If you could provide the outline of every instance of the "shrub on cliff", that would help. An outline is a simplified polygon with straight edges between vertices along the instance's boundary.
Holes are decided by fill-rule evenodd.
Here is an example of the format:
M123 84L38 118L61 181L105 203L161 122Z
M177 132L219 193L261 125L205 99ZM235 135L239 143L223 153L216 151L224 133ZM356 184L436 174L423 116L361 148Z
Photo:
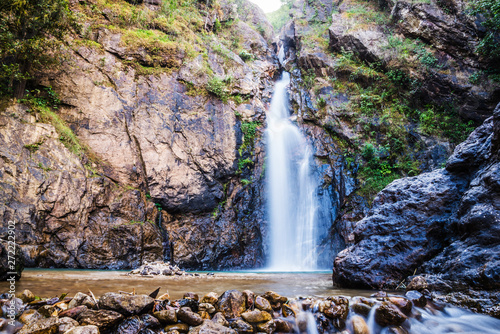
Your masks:
M485 35L479 44L478 48L478 52L492 59L500 59L500 1L496 0L475 0L472 4L473 14L478 14L484 17L482 24L487 30Z
M53 59L50 55L58 40L51 37L61 38L69 27L71 13L68 7L68 0L1 0L0 5L0 78L3 88L9 92L13 92L14 96L19 98L24 95L26 82L37 69L45 65Z

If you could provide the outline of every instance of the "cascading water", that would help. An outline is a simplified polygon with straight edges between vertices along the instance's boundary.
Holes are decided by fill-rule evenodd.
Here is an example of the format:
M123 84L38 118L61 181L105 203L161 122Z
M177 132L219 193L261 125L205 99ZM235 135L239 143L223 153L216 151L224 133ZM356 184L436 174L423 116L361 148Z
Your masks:
M287 89L290 82L290 73L283 72L281 80L276 83L275 90L271 103L271 107L267 119L267 138L268 142L267 155L267 183L270 225L270 249L269 270L278 271L309 271L317 269L317 261L315 252L317 241L316 221L317 202L315 193L316 185L311 175L310 167L312 151L299 129L290 119L288 104ZM279 56L281 62L283 62L284 55L282 47Z

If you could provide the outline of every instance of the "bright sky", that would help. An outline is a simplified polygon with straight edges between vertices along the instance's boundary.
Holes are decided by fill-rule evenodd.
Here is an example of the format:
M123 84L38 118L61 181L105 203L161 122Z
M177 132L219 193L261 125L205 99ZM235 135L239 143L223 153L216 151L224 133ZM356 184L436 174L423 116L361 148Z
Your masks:
M279 0L249 0L252 2L256 4L263 9L264 12L267 13L272 12L280 8L281 6L281 1Z

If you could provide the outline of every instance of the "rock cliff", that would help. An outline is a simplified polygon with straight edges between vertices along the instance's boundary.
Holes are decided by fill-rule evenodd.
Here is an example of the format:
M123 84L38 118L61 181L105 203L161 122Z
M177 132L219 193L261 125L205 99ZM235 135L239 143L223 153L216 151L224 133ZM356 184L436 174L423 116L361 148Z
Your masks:
M261 139L266 107L271 95L276 64L267 41L272 34L272 29L261 10L247 2L224 1L207 4L195 2L172 9L162 7L160 2L128 3L124 1L98 2L89 0L72 3L72 8L80 20L81 29L66 37L68 46L62 50L63 61L42 73L31 83L32 91L22 103L3 100L0 117L0 219L16 221L17 242L24 256L25 265L31 267L103 268L114 269L135 267L146 261L166 259L187 268L250 268L263 264L264 210L261 195L264 155ZM4 236L7 226L1 225L0 231Z
M334 266L333 279L338 285L355 288L394 288L414 273L427 275L434 288L449 290L470 287L487 290L500 288L499 254L500 246L500 187L499 159L500 139L500 103L492 116L471 134L468 139L457 147L444 168L410 178L396 180L378 194L368 215L354 226L354 244L338 254Z

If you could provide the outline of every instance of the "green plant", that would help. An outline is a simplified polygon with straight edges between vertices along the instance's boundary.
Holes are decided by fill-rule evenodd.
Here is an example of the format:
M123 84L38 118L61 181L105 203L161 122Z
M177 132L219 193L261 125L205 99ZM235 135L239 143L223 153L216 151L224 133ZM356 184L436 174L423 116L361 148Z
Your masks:
M317 107L320 109L322 109L326 107L327 106L327 102L325 98L323 97L319 97L317 101Z
M14 93L14 97L22 98L25 93L26 82L39 69L57 60L52 56L52 51L62 45L59 41L67 32L73 22L71 12L68 7L68 0L2 0L0 7L0 79L5 91Z
M484 17L484 21L481 24L487 29L484 36L478 45L477 50L480 53L492 59L500 59L500 40L499 36L500 32L500 2L497 0L472 0L471 4L472 14L479 14Z
M247 179L241 179L241 183L244 185L247 185L252 183L253 182Z
M255 58L252 54L244 50L239 53L239 57L244 61L246 62L250 60L254 60Z
M482 75L482 72L480 71L479 71L472 73L469 77L469 81L471 84L475 84L479 83L480 79Z
M219 98L225 103L226 103L229 95L229 93L226 87L226 81L222 79L215 76L214 76L208 80L206 88L209 92L213 94Z

